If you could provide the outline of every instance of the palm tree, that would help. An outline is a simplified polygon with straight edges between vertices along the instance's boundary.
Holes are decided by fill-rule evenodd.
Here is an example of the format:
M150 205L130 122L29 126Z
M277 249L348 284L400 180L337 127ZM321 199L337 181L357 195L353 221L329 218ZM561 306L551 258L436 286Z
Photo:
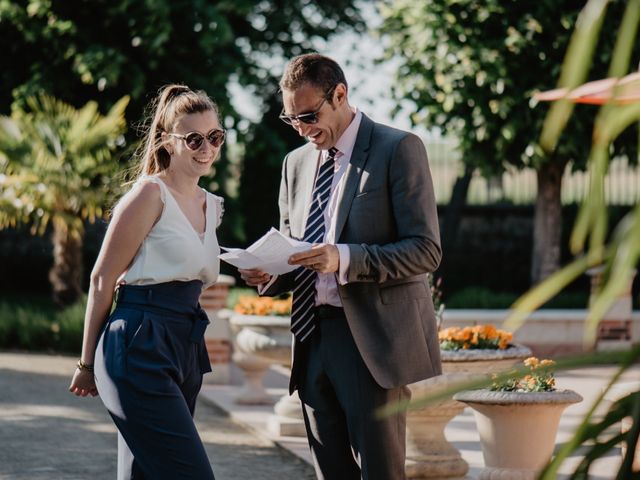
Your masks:
M116 191L113 180L121 165L112 154L117 147L125 142L122 136L126 126L124 112L129 100L127 96L119 100L106 115L99 114L96 102L91 101L79 109L47 95L43 94L26 99L27 109L14 108L10 117L0 117L0 229L30 223L32 233L43 235L50 223L53 229L54 262L49 274L54 300L60 306L68 305L76 301L81 294L82 252L85 219L92 222L104 215L104 210Z

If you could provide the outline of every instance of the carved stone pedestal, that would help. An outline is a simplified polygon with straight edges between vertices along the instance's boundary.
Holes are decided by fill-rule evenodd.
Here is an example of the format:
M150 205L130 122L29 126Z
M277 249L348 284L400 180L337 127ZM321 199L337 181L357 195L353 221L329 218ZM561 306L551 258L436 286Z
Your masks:
M448 422L463 411L464 406L460 403L451 399L445 399L407 412L407 457L405 467L407 478L424 479L449 479L464 478L470 467L456 448L447 441L444 430ZM422 395L430 395L450 388L460 376L456 374L444 373L443 375L422 381L409 386L414 397Z
M245 404L250 403L274 403L273 399L268 395L263 386L263 378L268 368L275 364L289 367L291 360L291 345L290 318L281 316L235 315L230 318L230 323L235 334L234 343L237 348L233 358L245 374L245 386L235 402ZM267 425L269 432L275 436L305 436L305 431L299 396L295 393L291 397L287 394L280 398L274 408L274 413L268 418ZM260 389L265 396L260 396Z
M264 388L263 381L265 374L271 363L262 359L256 355L248 354L237 349L232 356L233 360L243 372L244 376L244 382L238 394L235 399L235 403L242 405L270 405L274 403L273 399Z
M297 391L290 395L286 394L279 399L274 408L274 414L270 415L267 421L267 428L270 434L276 437L287 436L303 437L306 436L306 432L303 417L301 403Z

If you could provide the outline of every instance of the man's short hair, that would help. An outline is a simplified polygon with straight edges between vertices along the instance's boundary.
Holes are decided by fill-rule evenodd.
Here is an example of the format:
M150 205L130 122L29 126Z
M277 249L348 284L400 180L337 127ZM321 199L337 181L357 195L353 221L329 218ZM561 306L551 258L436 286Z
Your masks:
M317 53L310 53L294 57L287 65L279 83L281 90L294 91L306 84L309 84L321 90L327 96L332 93L335 86L342 82L348 88L347 82L343 71L337 62L330 58Z

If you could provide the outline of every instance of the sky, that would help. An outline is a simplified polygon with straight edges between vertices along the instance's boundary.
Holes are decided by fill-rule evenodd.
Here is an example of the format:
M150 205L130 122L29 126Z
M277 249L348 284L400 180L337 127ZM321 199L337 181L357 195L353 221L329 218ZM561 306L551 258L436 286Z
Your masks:
M380 64L376 63L376 59L382 57L383 49L381 40L372 31L380 24L381 20L373 5L362 3L361 9L369 30L365 34L346 32L335 35L330 41L317 45L318 52L331 57L339 63L343 69L349 85L349 98L351 105L356 106L374 120L398 128L411 131L423 137L430 135L423 127L412 127L409 118L409 105L405 105L399 114L393 117L391 113L397 102L391 96L391 88L398 62L391 61ZM237 85L232 85L231 91L235 109L245 117L254 121L258 120L257 99ZM278 74L284 67L282 59L268 59L268 67Z

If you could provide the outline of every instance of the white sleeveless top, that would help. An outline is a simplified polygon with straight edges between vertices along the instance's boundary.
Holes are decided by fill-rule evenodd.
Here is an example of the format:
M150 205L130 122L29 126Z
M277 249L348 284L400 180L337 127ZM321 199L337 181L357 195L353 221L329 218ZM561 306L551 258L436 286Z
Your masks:
M182 211L168 188L160 178L151 175L142 177L135 183L151 182L160 185L161 198L164 205L160 218L145 238L128 269L121 278L120 283L136 285L145 285L173 281L188 281L198 279L203 281L205 288L217 280L219 273L219 259L220 249L216 235L216 228L220 225L223 212L223 199L206 191L206 222L204 234L200 236Z

